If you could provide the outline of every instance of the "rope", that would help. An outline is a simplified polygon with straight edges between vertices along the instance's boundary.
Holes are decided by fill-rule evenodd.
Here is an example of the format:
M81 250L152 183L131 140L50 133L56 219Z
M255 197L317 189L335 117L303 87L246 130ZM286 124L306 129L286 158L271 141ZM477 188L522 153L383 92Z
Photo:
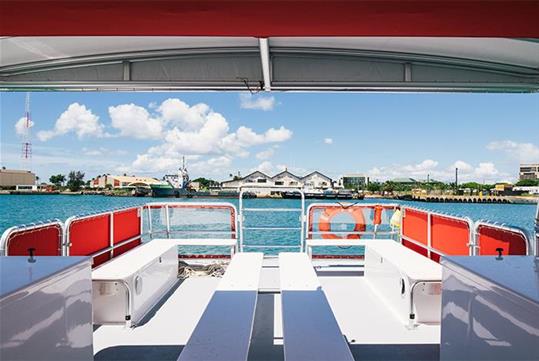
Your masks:
M184 279L191 277L209 276L212 277L221 277L224 275L226 268L224 262L214 263L207 265L190 265L183 261L179 261L178 273L178 277Z

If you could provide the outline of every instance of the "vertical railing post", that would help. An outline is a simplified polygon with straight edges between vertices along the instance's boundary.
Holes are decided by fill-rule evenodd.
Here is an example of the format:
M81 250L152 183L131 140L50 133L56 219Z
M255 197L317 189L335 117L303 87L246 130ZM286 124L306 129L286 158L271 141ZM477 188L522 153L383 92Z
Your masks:
M300 225L300 250L301 252L305 252L305 246L306 242L305 238L305 224L306 220L305 207L305 195L303 191L304 190L298 189L300 193L301 197L301 204Z
M470 229L469 238L469 255L471 256L475 256L478 254L479 244L478 234L476 225L478 224L474 222L470 219L468 221Z
M151 205L147 204L146 207L147 207L148 215L148 229L149 227L148 233L151 241L153 238L153 233L152 222Z
M431 258L432 240L432 219L431 212L428 212L427 215L427 241L428 249L427 247L428 257Z
M111 260L114 256L114 212L110 212L109 215L110 219L109 236L109 245L111 249L110 252L110 258Z
M399 230L400 242L402 245L403 241L404 234L403 231L404 219L406 215L406 207L402 207L401 212L400 228Z
M169 206L167 203L165 206L165 210L166 226L167 238L170 238L170 225L169 210Z
M238 224L239 224L238 228L239 236L240 252L244 252L244 248L243 221L244 221L243 216L243 190L240 185L239 190L239 205Z
M142 244L143 230L143 206L139 206L141 207L138 207L138 213L137 215L139 219L139 225L140 241Z

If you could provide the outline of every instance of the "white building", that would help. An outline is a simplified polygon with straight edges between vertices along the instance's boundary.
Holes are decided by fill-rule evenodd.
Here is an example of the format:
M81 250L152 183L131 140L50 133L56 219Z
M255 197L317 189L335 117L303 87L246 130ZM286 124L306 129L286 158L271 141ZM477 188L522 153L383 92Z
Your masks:
M539 163L534 163L536 164L520 164L519 173L519 179L522 180L538 180L539 178Z
M154 178L148 177L124 176L108 175L102 175L104 176L99 176L91 180L90 185L91 188L104 188L108 186L112 188L127 188L140 186L143 187L148 187L153 184L158 184L162 182Z
M301 178L304 187L306 188L323 189L332 188L332 179L317 171L315 171Z
M513 191L522 192L529 193L527 194L539 195L539 186L516 186L512 188Z
M241 186L248 186L257 187L256 193L260 195L266 195L271 194L273 188L285 188L290 187L295 188L297 187L311 189L325 189L332 188L332 179L317 171L312 172L305 176L301 177L295 175L287 170L283 171L271 177L259 171L256 171L240 179L233 180L222 182L221 185L222 189L229 190L236 190Z

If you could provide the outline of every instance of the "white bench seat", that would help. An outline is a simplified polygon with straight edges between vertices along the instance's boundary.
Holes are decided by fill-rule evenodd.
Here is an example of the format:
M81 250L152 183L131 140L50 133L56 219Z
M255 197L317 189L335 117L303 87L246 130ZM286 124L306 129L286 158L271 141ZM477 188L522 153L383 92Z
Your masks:
M378 240L374 242L368 242L365 253L365 279L373 290L394 314L410 327L418 323L440 324L441 308L441 290L442 268L439 264L424 256L419 254L397 242L390 240Z
M312 255L312 249L315 247L337 247L342 246L346 247L353 246L365 246L367 240L363 239L307 239L305 243L307 252L310 258Z
M184 239L178 238L173 238L169 239L167 238L165 239L154 239L153 242L160 242L178 246L207 246L211 247L218 246L226 247L230 248L231 252L231 257L236 252L237 248L237 239L225 238L188 238Z
M176 246L170 244L152 241L143 244L103 264L92 271L93 303L93 316L95 324L113 324L124 323L129 326L137 324L144 316L163 296L177 282L178 268L178 258Z
M306 360L315 361L354 361L353 357L320 284L311 262L305 253L280 253L279 260L281 289L282 317L285 361L302 361Z
M189 340L179 356L178 361L247 361L254 321L260 275L263 258L263 253L237 253L233 257L224 275Z

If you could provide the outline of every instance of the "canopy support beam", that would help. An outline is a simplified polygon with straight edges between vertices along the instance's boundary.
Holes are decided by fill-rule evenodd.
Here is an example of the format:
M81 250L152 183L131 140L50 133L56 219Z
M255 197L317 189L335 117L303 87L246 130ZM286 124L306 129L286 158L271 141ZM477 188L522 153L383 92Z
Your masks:
M271 78L270 59L269 40L266 38L259 38L259 42L261 62L263 76L264 86L264 91L271 91Z

